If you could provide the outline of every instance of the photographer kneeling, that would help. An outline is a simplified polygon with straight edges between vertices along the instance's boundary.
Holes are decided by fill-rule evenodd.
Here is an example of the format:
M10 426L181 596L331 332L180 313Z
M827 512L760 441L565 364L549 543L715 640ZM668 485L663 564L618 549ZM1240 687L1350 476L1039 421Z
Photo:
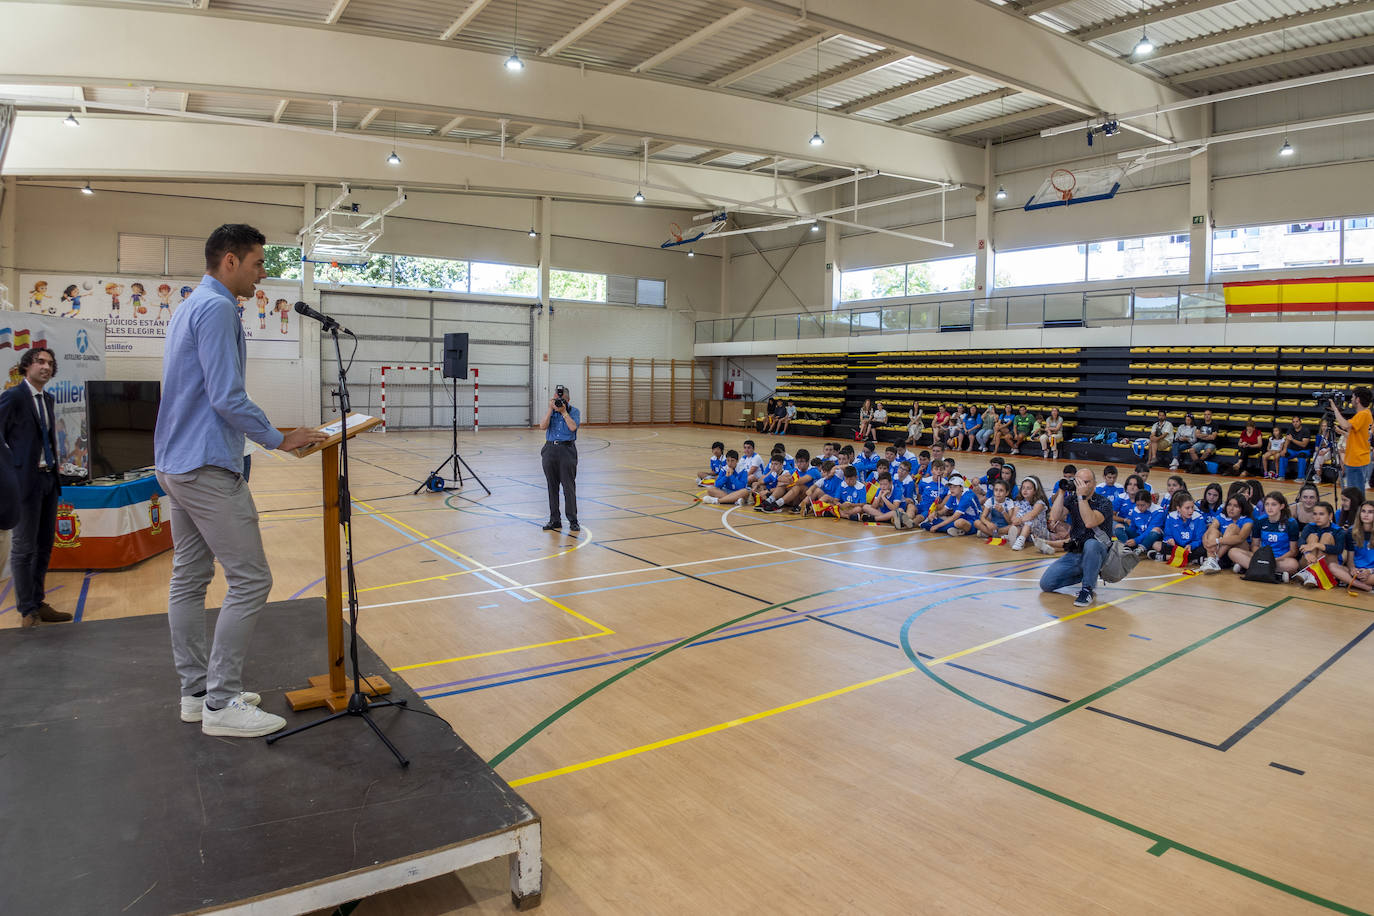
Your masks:
M1045 570L1039 584L1043 592L1054 592L1077 583L1081 585L1074 603L1075 607L1088 607L1095 599L1095 587L1111 536L1112 504L1108 497L1095 491L1095 476L1091 469L1084 468L1077 471L1075 478L1076 486L1072 492L1067 488L1060 488L1055 496L1050 515L1065 513L1070 526L1069 541L1064 545L1067 553ZM1095 535L1094 529L1101 531L1106 537L1100 541Z
M566 513L570 526L570 532L580 532L577 514L575 481L578 457L576 446L576 435L580 420L580 411L571 405L568 390L562 385L556 387L556 397L549 402L549 409L539 426L546 431L546 442L541 451L542 466L546 479L550 509L549 521L542 530L559 531L562 525L559 504L559 489L561 485Z
M1350 391L1352 414L1348 420L1343 414L1339 403L1334 399L1328 399L1329 409L1334 416L1337 427L1346 432L1346 446L1344 455L1345 477L1346 486L1357 488L1364 494L1369 481L1371 456L1370 441L1371 415L1370 409L1372 394L1369 387L1356 387Z

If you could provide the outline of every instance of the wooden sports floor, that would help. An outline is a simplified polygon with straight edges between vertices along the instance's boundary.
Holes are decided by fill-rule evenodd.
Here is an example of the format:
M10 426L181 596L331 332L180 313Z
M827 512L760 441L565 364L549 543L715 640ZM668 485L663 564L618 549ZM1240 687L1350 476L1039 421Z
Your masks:
M585 428L580 435L580 538L540 531L548 513L536 431L493 430L461 437L463 456L494 493L408 494L449 449L447 432L367 434L354 440L355 548L366 638L544 817L545 913L1297 913L1374 912L1374 638L1374 598L1241 582L1235 575L1181 576L1148 561L1086 610L1035 587L1047 557L961 538L695 504L693 483L714 438L736 447L744 434L712 428ZM318 459L258 456L251 479L274 572L273 600L322 594ZM50 575L50 602L89 619L164 612L170 555L125 572ZM357 914L510 913L502 862L363 901ZM1059 467L1022 458L1018 470L1056 480ZM961 469L984 471L985 456L961 453ZM310 646L302 674L322 666ZM792 435L789 450L821 443Z

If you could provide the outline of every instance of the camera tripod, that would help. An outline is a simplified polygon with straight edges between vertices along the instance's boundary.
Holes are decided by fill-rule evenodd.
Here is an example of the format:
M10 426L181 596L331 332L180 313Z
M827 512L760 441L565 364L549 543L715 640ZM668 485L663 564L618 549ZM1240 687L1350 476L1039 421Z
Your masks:
M469 476L478 483L490 497L491 491L467 464L458 451L458 410L457 406L458 380L455 376L452 380L453 389L451 401L452 411L451 427L452 433L452 446L450 455L439 464L411 494L415 495L427 489L433 492L450 492L461 490L463 483L463 469L467 470ZM446 485L441 473L451 462L457 486L451 487Z

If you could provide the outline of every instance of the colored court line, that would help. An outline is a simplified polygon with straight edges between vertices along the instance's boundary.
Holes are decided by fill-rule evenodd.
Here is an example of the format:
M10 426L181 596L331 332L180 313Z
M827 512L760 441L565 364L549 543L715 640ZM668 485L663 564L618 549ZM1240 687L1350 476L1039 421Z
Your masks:
M0 609L0 614L7 613L16 610L17 606L17 601L15 604L11 604ZM64 588L64 585L58 585L45 590L49 593L55 592Z
M100 574L100 571L92 570L87 570L84 575L76 607L74 611L73 618L73 622L80 622L83 618L85 606L89 590L90 582L93 577Z

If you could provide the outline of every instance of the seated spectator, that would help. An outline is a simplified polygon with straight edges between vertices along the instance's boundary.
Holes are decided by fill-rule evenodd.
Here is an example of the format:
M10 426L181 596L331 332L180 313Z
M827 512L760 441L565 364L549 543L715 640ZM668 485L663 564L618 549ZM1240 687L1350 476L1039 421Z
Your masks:
M872 420L867 433L865 440L871 440L876 443L878 430L887 424L888 420L888 415L881 401L875 403L872 415Z
M1103 482L1097 485L1096 492L1103 494L1113 500L1124 492L1124 488L1117 485L1119 471L1115 465L1107 464L1103 470Z
M925 434L924 416L921 407L917 402L913 400L908 415L907 434L906 438L913 444L919 443L920 438Z
M1301 416L1295 415L1285 435L1284 457L1290 461L1301 458L1310 460L1312 456L1313 434L1310 429L1306 427Z
M989 448L995 432L995 426L998 416L994 406L990 403L980 416L980 426L974 437L981 452L987 452Z
M942 532L951 535L967 535L972 531L975 521L979 518L981 511L976 495L965 489L963 478L956 474L948 480L948 494L939 513L939 517L927 524L920 526L933 533Z
M871 399L866 399L861 408L859 418L859 424L856 434L855 439L861 441L867 438L872 424L874 411L873 404Z
M991 448L993 455L997 453L1001 443L1006 442L1010 454L1014 439L1013 427L1014 415L1009 405L1006 405L994 421Z
M1124 546L1140 555L1154 548L1162 538L1166 515L1163 509L1154 506L1149 493L1139 489L1134 495L1134 502L1124 514L1124 522L1114 530L1115 536Z
M701 502L709 504L733 504L751 494L748 469L740 466L740 454L734 450L726 451L727 469L717 476L715 483L707 487L706 495L701 497Z
M1316 484L1306 483L1299 488L1297 502L1292 508L1293 517L1301 527L1313 524L1316 520L1315 509L1320 498L1320 493Z
M778 399L776 403L768 430L777 433L782 433L785 429L788 421L787 402L782 399Z
M1148 492L1153 493L1153 488L1148 482L1150 470L1150 465L1145 462L1138 462L1134 467L1134 474L1138 476L1142 487Z
M1178 470L1180 463L1180 456L1185 452L1191 451L1197 440L1197 428L1194 422L1193 414L1185 413L1183 423L1175 429L1171 452L1172 458L1169 466L1171 470Z
M1186 566L1201 562L1207 554L1203 542L1208 526L1206 519L1196 512L1195 500L1187 490L1181 490L1174 493L1173 508L1166 517L1160 547L1148 554L1152 560L1170 562L1173 555L1180 547L1187 552Z
M1252 515L1258 522L1263 521L1266 516L1265 500L1267 495L1262 482L1256 479L1243 481L1248 490L1248 494L1252 507ZM1284 506L1288 504L1285 499Z
M1328 425L1324 419L1319 423L1313 444L1313 457L1308 478L1321 483L1323 467L1331 461L1333 444L1329 432Z
M977 434L981 427L981 417L974 404L968 404L964 409L964 447L971 450L975 447Z
M1219 523L1224 520L1225 512L1225 501L1221 485L1213 481L1205 487L1202 498L1196 503L1196 512L1202 516L1210 525Z
M898 529L904 528L907 517L904 511L905 500L894 491L894 482L889 474L883 473L877 481L878 489L871 501L862 508L863 514L878 522L890 522Z
M1075 585L1079 588L1073 604L1077 607L1088 607L1094 602L1097 579L1111 536L1111 508L1109 499L1095 492L1096 481L1092 470L1085 468L1077 471L1075 490L1062 489L1056 496L1052 511L1064 511L1069 521L1070 535L1066 548L1067 552L1046 569L1038 583L1043 592L1052 592Z
M1042 459L1057 461L1059 448L1063 441L1063 420L1060 414L1059 408L1056 406L1051 408L1039 438L1042 449Z
M1157 420L1148 432L1148 447L1146 463L1152 466L1157 463L1159 451L1167 452L1171 451L1175 433L1174 425L1167 419L1165 411L1161 409L1157 413Z
M1346 565L1351 575L1349 586L1364 591L1374 590L1374 502L1363 502L1353 518L1348 537L1349 555Z
M1259 472L1259 459L1263 451L1260 433L1254 421L1246 421L1245 427L1238 439L1238 452L1237 467L1239 476L1247 476L1252 472Z
M1038 437L1040 424L1035 415L1029 412L1025 405L1021 405L1012 422L1012 437L1010 454L1017 455L1022 444L1028 440L1033 440Z
M1192 470L1196 473L1200 472L1196 467L1196 463L1208 461L1217 449L1218 432L1211 409L1206 409L1203 416L1202 423L1196 427L1193 445L1184 451L1183 455L1192 466Z
M1366 501L1363 491L1353 487L1346 487L1341 491L1340 506L1335 517L1335 524L1349 528L1357 517L1360 506Z
M1237 493L1227 498L1222 518L1210 528L1204 539L1204 546L1208 555L1201 565L1202 572L1213 573L1232 566L1229 553L1232 548L1243 547L1250 542L1255 521L1251 516L1252 507L1244 495Z
M1153 496L1146 487L1142 478L1138 474L1133 474L1128 477L1124 488L1117 488L1122 491L1112 497L1117 522L1124 524L1128 522L1130 513L1135 508L1137 495L1143 493L1153 502ZM1100 487L1098 492L1103 492Z
M766 432L770 431L772 424L777 401L775 397L771 396L766 401L764 408L761 412L755 419L756 432Z
M947 430L947 441L951 449L960 450L964 448L965 425L965 413L962 405L956 405L955 410L951 417Z
M932 444L944 446L948 435L948 428L951 417L949 410L945 405L939 405L932 422Z
M1287 441L1279 426L1275 425L1272 430L1267 449L1263 455L1261 463L1264 479L1277 479L1277 464L1280 458L1284 456Z
M1022 480L1018 489L1018 496L1013 505L1013 512L1009 519L1008 537L1012 539L1012 550L1019 551L1024 549L1027 538L1048 539L1049 533L1047 523L1049 507L1039 480L1033 476L1028 476Z
M838 503L836 510L837 517L858 521L862 520L865 514L864 509L868 502L867 487L859 478L857 469L851 465L844 469L844 482L837 497Z
M1300 544L1299 549L1300 564L1303 568L1297 573L1296 578L1304 587L1315 588L1320 586L1316 576L1307 568L1325 559L1327 568L1333 579L1342 584L1348 584L1352 576L1341 563L1347 551L1346 530L1333 524L1334 509L1328 502L1320 501L1315 504L1312 511L1315 520L1302 528L1299 537Z
M1186 491L1186 483L1183 478L1177 475L1171 475L1166 482L1166 492L1159 502L1160 507L1168 511L1171 509L1171 500L1173 495L1181 491Z
M821 478L819 455L814 462L806 449L799 449L794 460L796 471L789 485L781 485L765 498L757 508L768 513L785 508L793 512L799 511L801 502L805 499L809 491Z
M1015 512L1014 505L1008 497L1010 491L1006 483L999 479L992 486L991 495L984 500L979 518L974 523L976 530L989 538L1008 535L1010 526L1010 518Z
M1273 491L1264 496L1263 519L1254 526L1251 542L1247 545L1232 548L1229 554L1237 574L1242 574L1248 569L1254 553L1262 546L1271 547L1281 579L1285 582L1298 571L1299 525L1291 518L1286 498L1279 491Z
M697 481L698 485L714 484L718 475L727 469L727 462L724 443L720 441L712 442L711 455L709 462L709 470L703 473L698 473Z

